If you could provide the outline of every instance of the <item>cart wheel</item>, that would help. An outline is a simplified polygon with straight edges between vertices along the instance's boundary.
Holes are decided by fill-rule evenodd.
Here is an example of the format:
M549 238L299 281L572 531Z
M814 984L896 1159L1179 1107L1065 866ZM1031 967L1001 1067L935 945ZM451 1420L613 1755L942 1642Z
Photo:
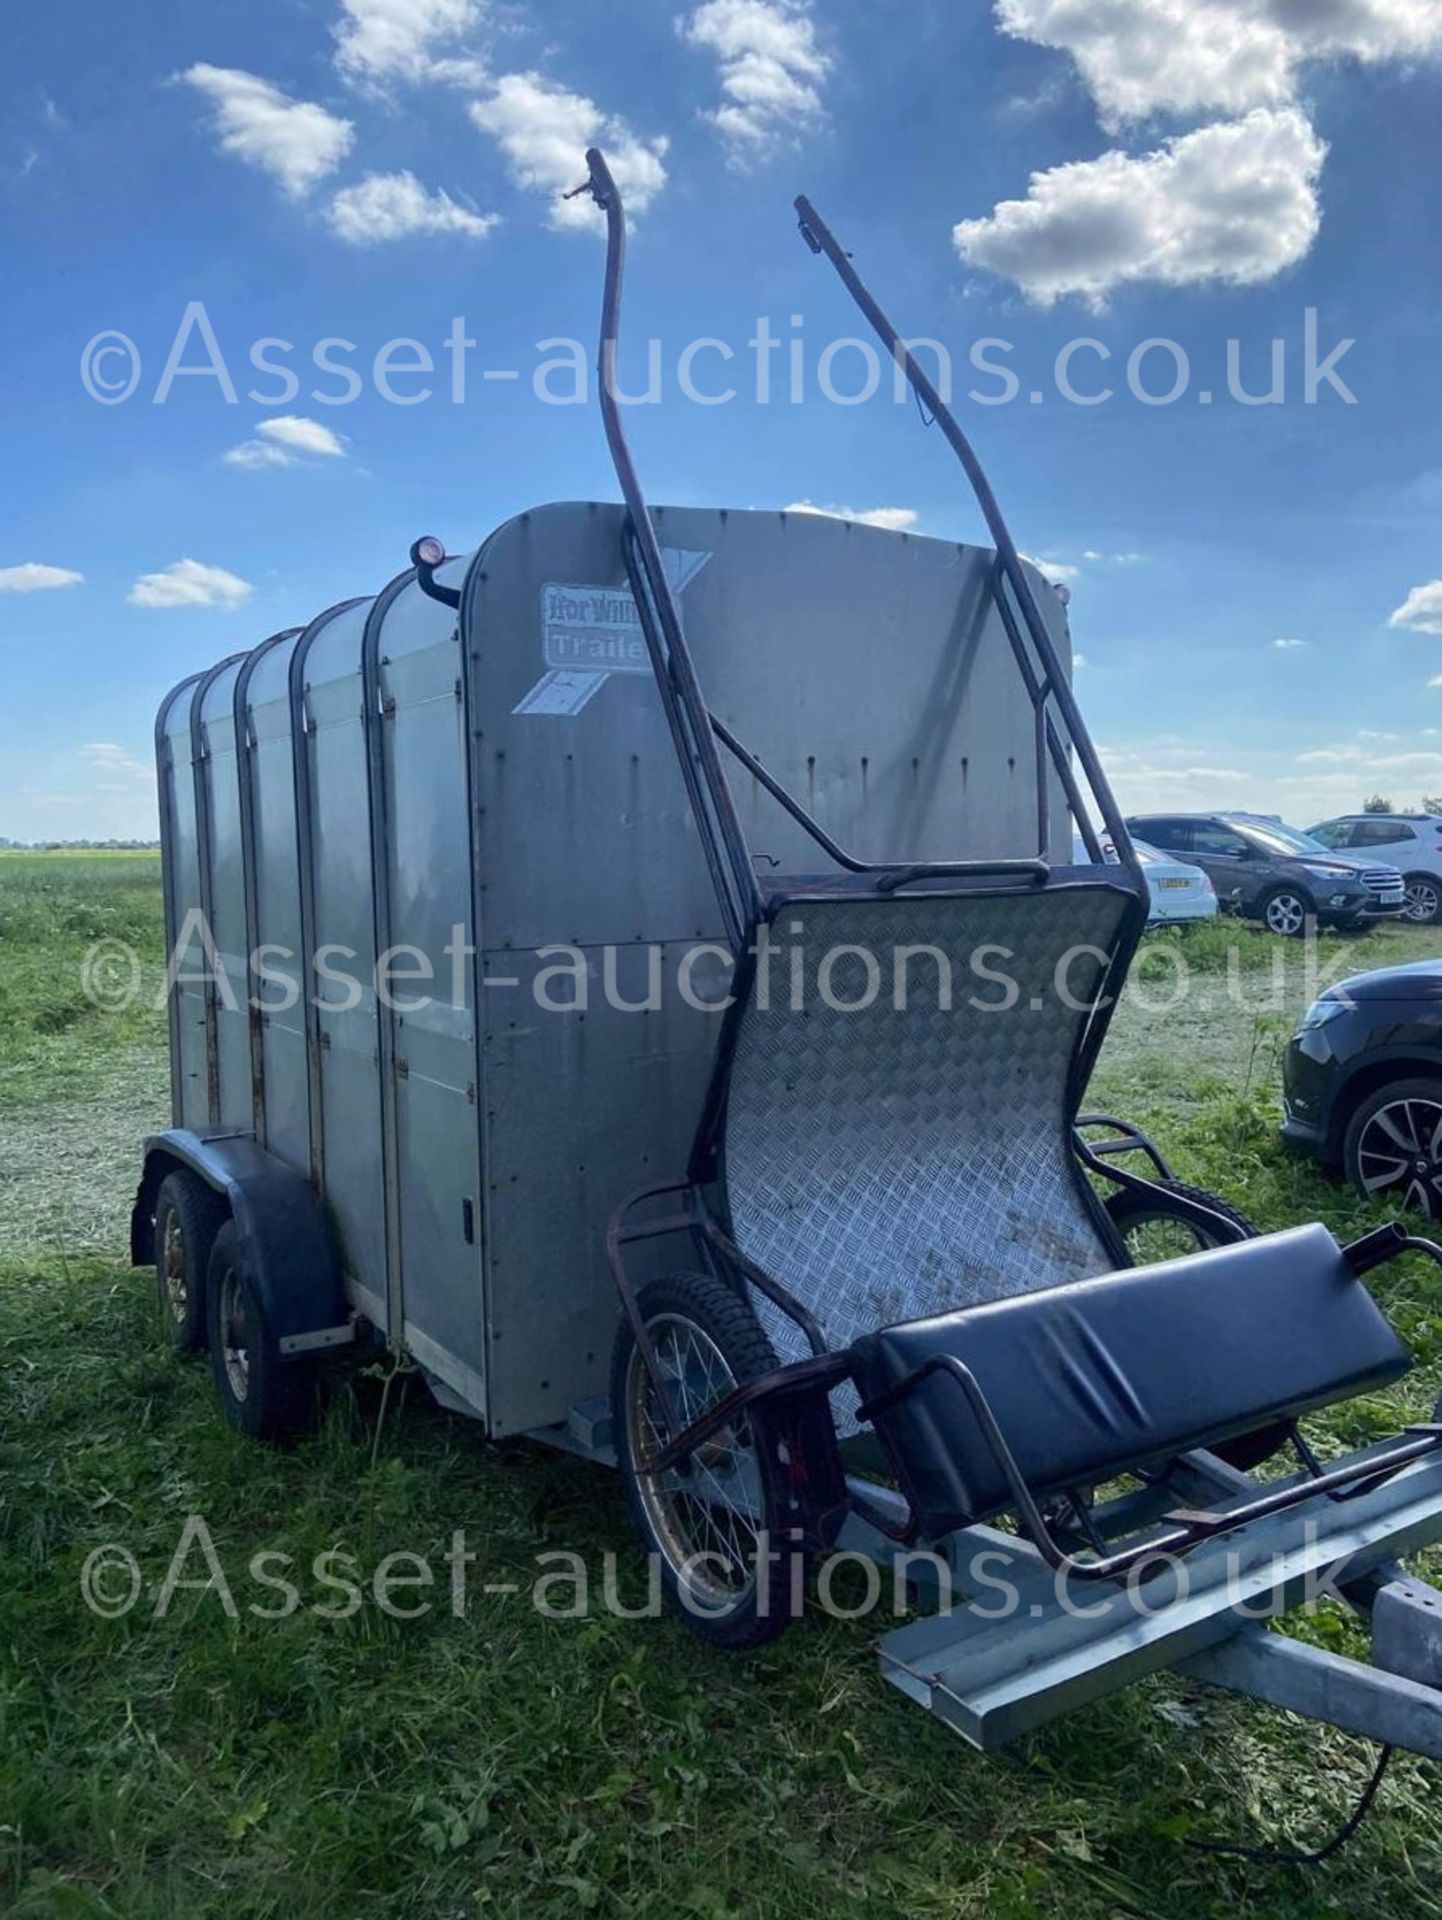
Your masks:
M213 1245L229 1212L223 1199L194 1173L180 1169L164 1178L157 1192L154 1231L157 1295L163 1326L174 1350L188 1353L204 1346L206 1339L205 1283Z
M216 1391L228 1424L249 1437L276 1444L288 1443L305 1424L313 1402L315 1367L310 1359L283 1360L253 1281L244 1269L234 1222L226 1222L215 1239L207 1279L210 1351Z
M1145 1191L1122 1189L1108 1196L1105 1205L1133 1266L1143 1266L1178 1258L1240 1240L1258 1237L1258 1229L1245 1215L1217 1195L1179 1181L1171 1180L1156 1182ZM1165 1203L1169 1193L1204 1206L1230 1224L1236 1230L1229 1234L1204 1232Z
M799 1612L806 1565L783 1529L770 1527L752 1424L743 1418L713 1436L685 1466L655 1477L636 1468L672 1431L628 1322L622 1322L614 1356L612 1390L616 1453L630 1510L649 1554L658 1555L664 1596L698 1638L734 1652L754 1648L776 1638ZM688 1425L733 1389L777 1367L776 1356L747 1300L718 1277L688 1274L651 1282L637 1298L679 1421Z
M1105 1204L1134 1266L1145 1266L1207 1250L1239 1240L1258 1237L1258 1230L1245 1214L1215 1194L1175 1180L1158 1182L1148 1193L1122 1189L1108 1197ZM1285 1426L1270 1425L1218 1444L1212 1451L1238 1471L1247 1471L1267 1460L1289 1443L1290 1435ZM1167 1208L1165 1196L1172 1193L1205 1206L1237 1229L1233 1235L1207 1233Z

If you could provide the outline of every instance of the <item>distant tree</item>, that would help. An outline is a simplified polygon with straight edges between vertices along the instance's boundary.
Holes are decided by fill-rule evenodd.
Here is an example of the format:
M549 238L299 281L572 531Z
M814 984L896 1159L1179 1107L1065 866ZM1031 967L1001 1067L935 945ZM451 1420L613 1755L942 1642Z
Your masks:
M1442 796L1423 796L1422 803L1422 810L1429 815L1442 816Z
M1388 815L1396 813L1396 809L1392 801L1384 796L1377 794L1365 800L1363 806L1363 811L1368 814L1377 814Z

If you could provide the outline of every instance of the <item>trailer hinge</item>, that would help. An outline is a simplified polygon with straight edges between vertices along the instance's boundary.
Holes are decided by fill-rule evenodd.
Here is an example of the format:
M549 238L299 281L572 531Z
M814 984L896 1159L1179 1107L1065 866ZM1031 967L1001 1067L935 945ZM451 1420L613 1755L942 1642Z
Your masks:
M392 717L396 710L396 698L392 695L386 695L381 698L379 711L383 717Z
M396 1055L394 1063L394 1070L397 1076L402 1078L409 1077L409 1063L404 1055Z

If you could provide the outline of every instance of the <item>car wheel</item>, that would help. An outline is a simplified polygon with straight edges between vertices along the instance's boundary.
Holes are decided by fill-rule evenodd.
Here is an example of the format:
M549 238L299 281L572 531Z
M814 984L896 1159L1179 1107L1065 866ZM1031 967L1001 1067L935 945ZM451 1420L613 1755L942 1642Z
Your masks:
M1370 1095L1351 1119L1344 1145L1344 1164L1348 1179L1368 1198L1398 1201L1436 1220L1442 1219L1442 1079L1417 1078L1395 1082Z
M204 1345L206 1337L205 1282L213 1244L229 1213L224 1200L194 1173L183 1169L168 1174L157 1191L154 1230L157 1296L162 1324L170 1343L177 1352L192 1352Z
M1311 904L1297 889L1282 887L1274 890L1265 897L1259 908L1259 916L1270 932L1281 937L1293 938L1300 937L1305 932L1309 916L1312 912Z
M659 1476L642 1471L640 1463L670 1435L671 1427L630 1328L623 1320L613 1362L613 1418L617 1460L628 1507L660 1577L663 1596L693 1634L719 1648L737 1652L760 1646L780 1634L799 1611L805 1565L799 1551L780 1551L767 1545L786 1536L769 1513L752 1422L743 1414L703 1445L688 1464ZM638 1303L678 1419L688 1425L737 1387L777 1367L776 1356L747 1298L715 1275L686 1274L652 1282L639 1292Z
M1427 874L1413 874L1406 877L1406 901L1402 917L1416 924L1433 925L1442 917L1442 881Z

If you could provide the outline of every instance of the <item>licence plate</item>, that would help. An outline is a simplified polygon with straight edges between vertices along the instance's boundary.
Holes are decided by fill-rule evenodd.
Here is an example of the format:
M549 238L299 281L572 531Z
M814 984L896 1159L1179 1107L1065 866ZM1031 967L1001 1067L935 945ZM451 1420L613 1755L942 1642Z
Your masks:
M1163 878L1159 883L1161 890L1188 890L1192 883L1184 878Z

